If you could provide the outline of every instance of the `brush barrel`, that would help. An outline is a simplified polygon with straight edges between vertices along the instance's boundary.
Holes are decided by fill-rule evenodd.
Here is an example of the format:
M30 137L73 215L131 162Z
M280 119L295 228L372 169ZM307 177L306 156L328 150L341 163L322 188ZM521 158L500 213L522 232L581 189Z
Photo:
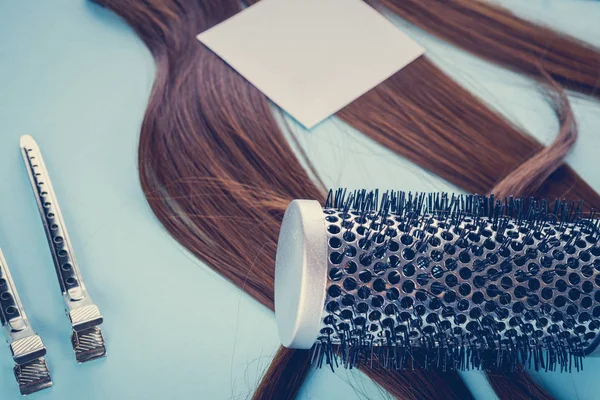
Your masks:
M408 195L401 192L387 193L377 209L377 194L355 193L347 199L339 194L323 209L315 201L297 200L290 204L283 221L278 246L275 287L276 317L282 342L287 347L306 349L314 347L316 363L335 363L333 355L338 354L346 367L376 361L390 368L515 369L521 364L544 369L580 369L582 357L593 352L597 347L600 324L600 252L596 219L586 217L573 205L518 199L502 202L482 196Z

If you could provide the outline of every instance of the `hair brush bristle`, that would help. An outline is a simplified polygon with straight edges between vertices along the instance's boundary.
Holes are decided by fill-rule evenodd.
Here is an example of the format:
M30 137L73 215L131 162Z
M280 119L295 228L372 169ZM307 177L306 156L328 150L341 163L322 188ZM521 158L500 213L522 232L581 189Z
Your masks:
M392 369L413 368L460 370L475 368L511 371L525 366L548 370L578 370L582 368L582 358L596 347L600 313L600 256L598 224L594 211L584 214L582 202L549 201L530 198L508 198L500 200L490 196L426 193L384 192L380 199L379 191L330 191L324 210L329 244L327 295L319 339L313 351L313 361L318 365L354 367L374 363Z

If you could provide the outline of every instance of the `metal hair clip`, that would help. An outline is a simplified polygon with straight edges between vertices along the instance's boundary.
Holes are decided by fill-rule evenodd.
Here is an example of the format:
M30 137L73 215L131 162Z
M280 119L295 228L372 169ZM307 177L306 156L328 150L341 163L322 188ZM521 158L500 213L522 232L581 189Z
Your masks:
M99 326L103 322L103 318L98 307L93 302L85 287L69 238L66 228L53 188L38 145L30 135L21 136L20 143L22 153L39 209L52 255L57 275L65 303L65 308L73 329L71 339L77 361L81 363L95 359L106 355L106 349L101 330Z
M32 328L27 318L3 254L0 249L0 317L7 336L7 340L15 363L14 373L22 395L27 395L51 386L52 382L45 358L46 349L41 339Z

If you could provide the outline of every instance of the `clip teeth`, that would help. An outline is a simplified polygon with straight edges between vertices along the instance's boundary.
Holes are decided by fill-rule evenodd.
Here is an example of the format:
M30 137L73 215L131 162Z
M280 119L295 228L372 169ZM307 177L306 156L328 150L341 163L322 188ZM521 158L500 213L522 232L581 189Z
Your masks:
M93 327L88 329L80 331L73 331L71 338L74 352L78 363L82 363L106 356L106 348L101 329L98 327Z
M15 377L19 386L20 392L23 395L28 395L49 387L53 384L46 361L44 357L40 357L24 364L15 364L14 371Z

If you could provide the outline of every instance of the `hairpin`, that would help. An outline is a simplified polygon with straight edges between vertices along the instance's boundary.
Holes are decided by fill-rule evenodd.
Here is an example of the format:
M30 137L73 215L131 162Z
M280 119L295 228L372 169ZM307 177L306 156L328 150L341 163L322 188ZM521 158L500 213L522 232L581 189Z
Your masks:
M71 342L78 362L86 362L106 355L106 349L104 339L99 325L103 323L103 318L98 307L92 300L85 287L69 238L62 214L38 145L30 135L21 136L20 142L22 153L45 230L63 297L65 304L65 309L72 326Z
M25 395L30 394L51 386L52 382L47 364L45 359L46 349L41 339L32 328L23 308L10 272L2 251L0 249L0 315L15 365L14 372L21 394Z

